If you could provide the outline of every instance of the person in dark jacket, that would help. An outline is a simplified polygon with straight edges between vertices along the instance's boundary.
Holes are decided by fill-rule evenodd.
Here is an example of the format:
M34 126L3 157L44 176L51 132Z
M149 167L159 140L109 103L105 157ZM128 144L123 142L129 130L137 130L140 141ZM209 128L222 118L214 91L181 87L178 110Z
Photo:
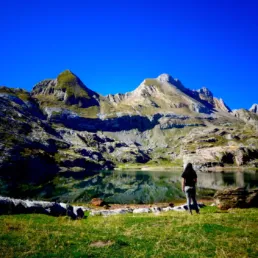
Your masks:
M191 199L193 203L193 209L195 209L198 214L199 212L199 210L198 205L196 199L196 186L195 188L197 181L197 175L191 163L188 163L184 170L183 174L181 175L182 179L182 191L185 192L187 203L188 210L192 215Z

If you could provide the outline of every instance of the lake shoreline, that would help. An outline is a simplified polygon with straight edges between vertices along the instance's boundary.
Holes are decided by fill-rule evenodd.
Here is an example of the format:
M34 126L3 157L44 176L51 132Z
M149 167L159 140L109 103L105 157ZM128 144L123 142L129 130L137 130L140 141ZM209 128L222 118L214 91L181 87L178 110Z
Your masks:
M117 171L132 170L151 171L164 171L162 170L168 171L179 170L183 170L183 167L175 166L135 166L131 165L129 166L120 167L116 167L113 169ZM258 168L256 167L244 166L226 166L222 167L218 166L213 166L215 167L208 167L204 169L195 169L201 172L223 172L232 171L236 172L238 171L243 172L247 170L250 171L258 171Z

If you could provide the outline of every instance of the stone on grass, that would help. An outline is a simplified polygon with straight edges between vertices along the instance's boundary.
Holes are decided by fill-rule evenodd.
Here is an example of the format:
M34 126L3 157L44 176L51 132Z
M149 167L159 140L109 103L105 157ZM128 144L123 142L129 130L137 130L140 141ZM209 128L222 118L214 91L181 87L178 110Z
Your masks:
M105 203L102 199L98 198L93 198L90 203L91 205L98 206L104 206L105 204Z
M34 201L26 200L14 199L7 197L1 197L0 195L0 215L17 214L29 214L33 213L49 215L58 217L59 216L66 216L66 215L72 218L72 219L83 218L84 216L84 212L82 208L78 207L75 209L70 205L67 206L65 203L48 202L42 201Z
M258 207L258 188L256 189L249 190L249 191L245 188L235 188L233 189L228 189L217 191L214 196L215 204L216 202L217 207L223 210L226 210L232 208L245 208Z
M133 213L147 213L151 212L151 209L149 208L137 208L133 210Z

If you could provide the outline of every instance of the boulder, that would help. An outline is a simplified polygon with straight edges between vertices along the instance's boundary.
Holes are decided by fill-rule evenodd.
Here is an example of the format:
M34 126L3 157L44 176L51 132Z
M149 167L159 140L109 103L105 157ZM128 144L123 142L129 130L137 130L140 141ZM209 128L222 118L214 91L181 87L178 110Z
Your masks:
M258 207L258 189L253 189L255 190L251 190L247 193L249 193L246 199L246 203L248 207Z
M62 203L51 202L39 201L32 201L26 200L14 199L7 197L1 197L0 195L0 215L17 214L29 214L33 213L49 215L54 216L66 216L66 215L73 219L80 219L84 217L84 212L82 208L77 206L74 210L74 207L70 205L67 206L66 204Z
M91 205L96 206L104 206L105 204L105 203L102 199L98 198L93 198L90 203Z
M116 215L121 214L132 213L133 211L132 209L128 208L121 208L121 209L105 210L92 210L90 213L90 215L95 216L101 216L99 215L105 216Z
M162 211L166 212L172 210L173 210L173 208L169 206L168 207L162 208Z
M187 211L188 209L188 208L187 204L183 204L185 205L176 206L172 208L170 208L170 210L179 211ZM206 206L202 203L199 203L197 204L199 208L202 208ZM193 204L191 204L191 209L194 210L194 208L195 208Z
M152 211L150 208L137 208L133 210L133 213L148 213Z
M98 210L100 209L95 210L91 210L90 213L91 216L106 216L122 214L131 213L135 214L146 213L155 213L157 214L161 212L172 211L170 210L179 211L187 211L187 205L186 204L182 205L173 207L169 206L165 207L158 207L158 206L147 208L146 207L140 208L121 208L109 210ZM198 207L202 209L205 205L201 203L198 203Z
M249 190L249 191L245 188L236 188L232 189L228 189L217 191L215 195L214 196L215 202L217 206L218 207L223 210L226 210L230 208L245 208L258 207L258 187L257 189Z
M163 210L159 207L152 207L150 208L151 212L156 213L158 213Z

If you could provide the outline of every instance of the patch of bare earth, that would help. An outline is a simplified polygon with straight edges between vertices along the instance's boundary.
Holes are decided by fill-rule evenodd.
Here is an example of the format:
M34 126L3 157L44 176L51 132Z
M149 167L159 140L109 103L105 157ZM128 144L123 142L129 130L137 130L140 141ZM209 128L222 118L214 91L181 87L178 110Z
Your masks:
M99 241L93 242L88 246L95 247L102 247L109 246L114 244L114 241L113 241L107 240L109 241Z

